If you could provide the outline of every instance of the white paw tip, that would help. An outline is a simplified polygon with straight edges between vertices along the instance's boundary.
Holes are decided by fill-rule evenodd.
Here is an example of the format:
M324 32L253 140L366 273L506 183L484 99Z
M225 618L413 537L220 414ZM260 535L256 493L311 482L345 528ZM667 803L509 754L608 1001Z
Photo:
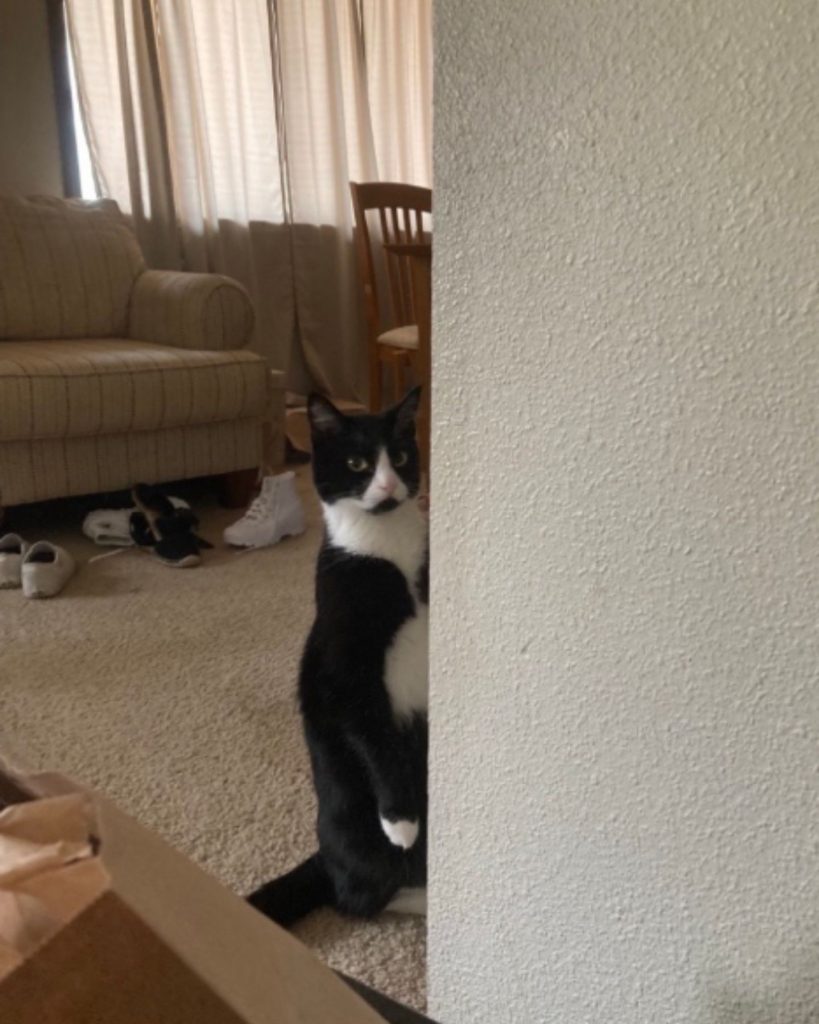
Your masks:
M407 850L413 846L418 836L419 830L419 824L417 820L412 821L403 819L394 821L381 817L380 822L384 832L392 844Z

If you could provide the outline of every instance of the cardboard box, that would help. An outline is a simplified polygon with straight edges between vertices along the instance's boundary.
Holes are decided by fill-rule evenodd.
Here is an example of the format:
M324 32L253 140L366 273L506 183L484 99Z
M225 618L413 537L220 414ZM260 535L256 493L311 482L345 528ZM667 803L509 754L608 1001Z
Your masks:
M290 935L266 919L164 841L97 796L76 792L13 806L0 813L0 1020L5 1024L315 1024L377 1024L384 1021Z

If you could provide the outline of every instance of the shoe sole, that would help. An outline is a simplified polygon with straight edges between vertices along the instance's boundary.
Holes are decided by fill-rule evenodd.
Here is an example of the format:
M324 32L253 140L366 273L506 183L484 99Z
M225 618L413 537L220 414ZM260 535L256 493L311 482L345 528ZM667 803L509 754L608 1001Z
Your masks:
M38 588L35 581L28 579L24 580L22 586L24 597L37 600L44 599L49 599L60 595L70 583L73 572L59 582L56 590L52 591L43 591Z
M285 539L302 536L306 531L306 527L304 529L283 534L277 540L267 543L259 545L237 543L225 540L225 544L230 547L236 548L242 550L259 550L266 547L273 546Z
M157 555L157 559L164 565L174 568L186 568L195 567L201 564L201 559L199 556L191 555L179 560L167 560Z

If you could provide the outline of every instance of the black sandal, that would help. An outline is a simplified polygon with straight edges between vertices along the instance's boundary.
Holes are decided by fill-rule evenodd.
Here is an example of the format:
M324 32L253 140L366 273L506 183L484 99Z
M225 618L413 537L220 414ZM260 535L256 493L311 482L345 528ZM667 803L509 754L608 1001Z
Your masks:
M132 495L138 510L131 515L130 530L132 538L137 545L152 547L158 559L169 566L182 568L198 566L201 561L201 550L213 548L210 543L197 535L195 531L199 524L198 517L188 508L176 508L165 495L155 488L144 484L136 484L132 490Z

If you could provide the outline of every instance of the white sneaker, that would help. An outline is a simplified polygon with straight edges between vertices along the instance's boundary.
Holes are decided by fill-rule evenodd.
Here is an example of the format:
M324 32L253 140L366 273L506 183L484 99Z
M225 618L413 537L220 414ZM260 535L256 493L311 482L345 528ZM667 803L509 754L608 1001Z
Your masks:
M19 535L11 533L0 538L0 589L20 588L21 584L21 570L23 559L29 546Z
M226 543L237 547L255 548L272 545L286 536L297 536L306 530L305 514L295 487L295 476L293 472L263 478L261 492L253 502L243 518L225 529L223 535Z
M63 588L74 572L75 565L72 557L65 549L46 541L38 541L29 548L23 559L21 574L24 597L30 598L46 598L56 596Z

